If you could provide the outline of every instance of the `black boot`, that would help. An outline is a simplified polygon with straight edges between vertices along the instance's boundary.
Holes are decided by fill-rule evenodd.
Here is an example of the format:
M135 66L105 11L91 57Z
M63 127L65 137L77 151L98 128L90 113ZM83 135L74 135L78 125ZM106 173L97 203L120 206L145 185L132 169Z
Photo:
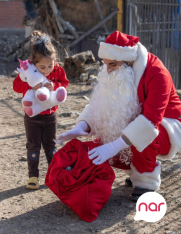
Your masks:
M131 197L131 200L136 202L139 198L140 196L147 192L154 192L154 190L151 190L138 187L135 187L133 191L133 192L130 197Z
M129 177L125 179L125 185L129 187L132 187L132 183L130 179L130 177Z

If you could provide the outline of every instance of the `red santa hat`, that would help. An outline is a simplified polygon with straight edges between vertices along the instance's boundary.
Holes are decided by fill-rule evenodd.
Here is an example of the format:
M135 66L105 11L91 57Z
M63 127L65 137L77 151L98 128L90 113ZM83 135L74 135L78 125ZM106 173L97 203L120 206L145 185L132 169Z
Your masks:
M101 42L100 45L98 53L98 56L103 59L115 60L120 61L135 61L137 57L137 53L138 47L139 37L137 37L125 34L118 31L115 31L115 32L108 36L105 42Z

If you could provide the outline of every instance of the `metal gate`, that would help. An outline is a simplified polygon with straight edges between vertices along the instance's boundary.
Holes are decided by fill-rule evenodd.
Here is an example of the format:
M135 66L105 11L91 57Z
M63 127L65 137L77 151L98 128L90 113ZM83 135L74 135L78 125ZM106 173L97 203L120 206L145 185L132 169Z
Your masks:
M148 51L159 57L170 72L172 76L176 88L181 88L181 0L126 0L126 7L125 11L126 19L126 33L132 35L139 36L140 42L146 47Z

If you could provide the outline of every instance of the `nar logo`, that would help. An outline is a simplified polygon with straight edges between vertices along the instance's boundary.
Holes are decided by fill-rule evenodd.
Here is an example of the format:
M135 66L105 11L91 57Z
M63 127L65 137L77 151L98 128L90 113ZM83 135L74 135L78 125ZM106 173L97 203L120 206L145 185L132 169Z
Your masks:
M149 222L155 222L161 219L165 215L167 208L166 202L164 198L159 194L155 192L148 192L144 194L138 199L136 206L136 214L134 218L135 221L139 220L143 220Z
M139 204L138 212L139 211L141 211L141 206L144 205L145 206L145 210L148 211L148 209L151 211L160 211L160 207L161 205L165 205L165 203L161 203L157 205L155 202L152 202L147 205L147 204L143 202Z

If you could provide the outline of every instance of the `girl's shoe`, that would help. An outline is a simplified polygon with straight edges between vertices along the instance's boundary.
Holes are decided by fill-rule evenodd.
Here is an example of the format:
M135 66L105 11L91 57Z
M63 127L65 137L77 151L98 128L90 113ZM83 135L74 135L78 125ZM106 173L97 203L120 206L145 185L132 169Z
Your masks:
M30 177L28 181L27 180L26 188L34 190L39 189L39 182L37 177Z

